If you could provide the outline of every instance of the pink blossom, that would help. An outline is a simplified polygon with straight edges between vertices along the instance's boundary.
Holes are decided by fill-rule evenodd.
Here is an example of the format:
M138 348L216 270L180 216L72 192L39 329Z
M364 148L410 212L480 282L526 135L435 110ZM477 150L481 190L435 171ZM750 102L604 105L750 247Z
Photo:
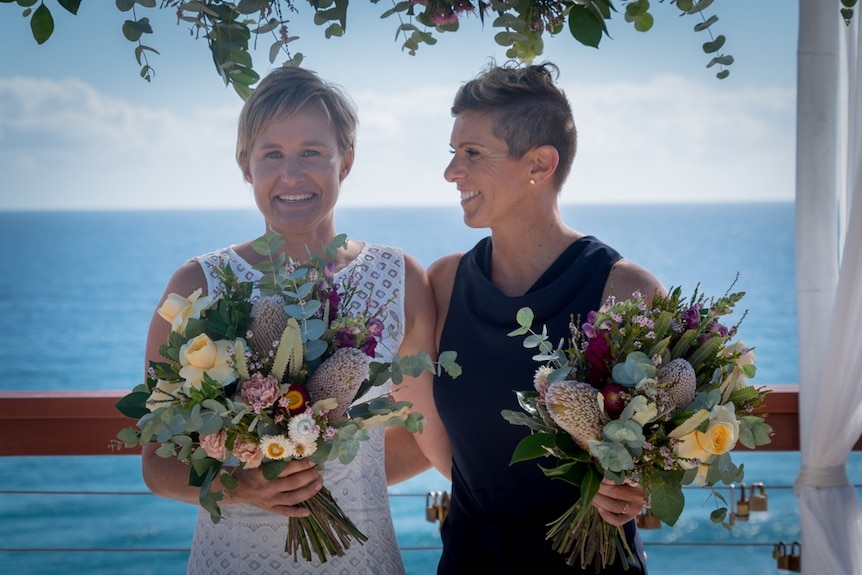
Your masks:
M200 444L209 457L223 461L226 457L227 452L225 444L227 437L227 433L224 429L217 433L211 434L204 434L200 436Z
M260 372L255 372L248 381L243 382L241 390L241 394L243 398L252 407L257 414L262 409L272 406L280 396L279 391L278 382L276 378L272 376L263 376Z
M238 441L234 444L233 453L242 464L245 469L253 469L259 467L263 460L264 455L256 442Z

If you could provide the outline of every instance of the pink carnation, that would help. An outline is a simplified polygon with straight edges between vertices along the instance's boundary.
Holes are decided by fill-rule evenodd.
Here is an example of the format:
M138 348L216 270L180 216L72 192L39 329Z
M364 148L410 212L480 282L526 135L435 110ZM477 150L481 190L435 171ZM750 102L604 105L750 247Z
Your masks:
M223 461L226 457L227 452L225 444L227 436L226 430L222 430L217 433L211 434L205 434L200 436L200 444L209 457Z
M278 399L280 395L279 392L278 380L272 376L264 376L258 372L255 372L248 381L243 382L241 390L241 395L246 402L253 407L254 410L257 414L262 409L272 406Z
M245 469L253 469L259 467L263 460L264 455L256 442L242 442L238 441L234 444L233 453L242 464Z

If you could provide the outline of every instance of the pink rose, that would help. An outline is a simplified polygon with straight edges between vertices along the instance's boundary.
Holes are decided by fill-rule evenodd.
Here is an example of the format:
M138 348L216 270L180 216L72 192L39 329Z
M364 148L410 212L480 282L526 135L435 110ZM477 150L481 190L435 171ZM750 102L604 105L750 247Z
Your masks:
M225 430L221 430L220 432L213 434L205 434L200 436L200 442L201 446L205 451L209 457L222 461L226 459L227 451L225 445L227 434Z
M238 441L234 444L233 453L242 464L245 469L253 469L259 467L263 460L264 455L256 442L242 442Z
M262 409L272 406L280 396L279 391L278 380L272 376L264 376L258 372L242 383L241 394L243 398L254 410L257 414Z

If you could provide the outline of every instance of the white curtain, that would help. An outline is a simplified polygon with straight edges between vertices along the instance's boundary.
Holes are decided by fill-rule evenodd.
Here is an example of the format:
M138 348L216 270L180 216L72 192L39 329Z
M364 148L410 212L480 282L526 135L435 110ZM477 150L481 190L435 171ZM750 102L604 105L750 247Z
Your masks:
M849 454L862 433L862 229L862 124L859 43L861 13L858 6L849 28L839 17L839 0L801 0L798 61L797 190L796 214L797 282L799 325L800 409L802 467L795 483L800 510L802 539L802 572L811 575L862 575L862 510L845 468Z

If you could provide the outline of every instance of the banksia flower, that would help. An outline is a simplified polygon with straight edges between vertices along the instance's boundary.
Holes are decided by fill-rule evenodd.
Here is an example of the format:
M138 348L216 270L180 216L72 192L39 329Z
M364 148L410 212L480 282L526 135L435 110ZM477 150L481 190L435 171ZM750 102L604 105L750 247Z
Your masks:
M588 441L601 439L605 422L598 399L598 391L589 384L575 381L563 381L551 383L546 392L545 401L549 414L556 424L569 433L578 445L585 450L589 450Z
M676 358L658 370L656 376L658 381L666 386L667 399L669 403L667 407L676 412L682 410L695 399L696 391L696 375L694 369L688 361L682 358Z
M259 298L253 305L251 313L253 320L250 328L252 335L250 342L259 356L266 357L272 350L275 342L279 340L288 321L289 317L283 308L284 302L280 296L267 296Z
M303 355L304 351L302 343L302 337L298 322L293 318L289 318L282 334L273 364L271 374L279 381L283 381L285 375L296 376L301 372L303 365Z
M368 370L370 358L361 350L356 348L339 348L316 369L306 384L312 403L330 397L336 399L337 407L327 415L331 421L344 415L355 397L356 392L368 376Z

